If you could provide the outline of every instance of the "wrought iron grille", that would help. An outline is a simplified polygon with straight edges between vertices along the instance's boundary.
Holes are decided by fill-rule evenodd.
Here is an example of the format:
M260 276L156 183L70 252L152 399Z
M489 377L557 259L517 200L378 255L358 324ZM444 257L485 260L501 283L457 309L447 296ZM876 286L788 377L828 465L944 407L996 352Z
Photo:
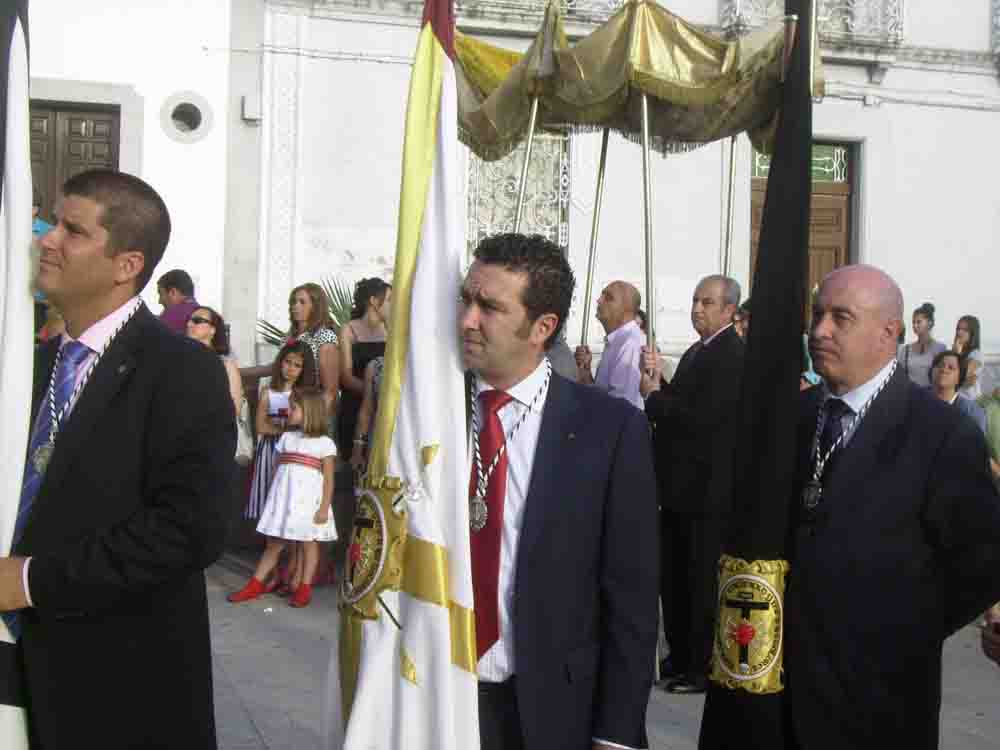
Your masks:
M569 135L540 133L535 136L529 168L520 232L527 234L541 234L564 249L568 247L570 184ZM467 243L470 253L480 240L490 235L512 231L524 150L524 143L505 158L492 162L485 162L470 152L468 194Z

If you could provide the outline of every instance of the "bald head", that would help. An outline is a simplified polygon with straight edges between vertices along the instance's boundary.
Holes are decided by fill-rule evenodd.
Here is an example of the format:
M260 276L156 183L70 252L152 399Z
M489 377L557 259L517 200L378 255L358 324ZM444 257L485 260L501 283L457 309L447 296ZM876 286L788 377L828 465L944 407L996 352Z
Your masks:
M814 302L810 339L810 346L818 374L823 376L834 393L842 394L854 389L871 379L895 357L899 333L902 329L903 299L899 287L889 275L874 266L854 265L840 268L827 275L821 283Z
M617 280L610 283L603 291L597 302L596 316L608 334L635 319L637 313L641 306L641 296L637 288L626 281Z
M846 266L836 269L826 276L821 283L820 292L827 283L842 283L853 287L867 297L869 304L888 320L897 320L902 323L904 312L904 304L902 292L896 282L886 273L875 266L860 264Z

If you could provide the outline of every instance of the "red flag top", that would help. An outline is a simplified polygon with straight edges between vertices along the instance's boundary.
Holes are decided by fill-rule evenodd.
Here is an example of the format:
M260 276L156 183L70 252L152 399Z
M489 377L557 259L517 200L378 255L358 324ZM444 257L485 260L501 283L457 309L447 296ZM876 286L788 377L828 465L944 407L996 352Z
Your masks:
M452 0L426 0L421 27L428 22L431 23L433 31L449 58L454 60L454 13Z

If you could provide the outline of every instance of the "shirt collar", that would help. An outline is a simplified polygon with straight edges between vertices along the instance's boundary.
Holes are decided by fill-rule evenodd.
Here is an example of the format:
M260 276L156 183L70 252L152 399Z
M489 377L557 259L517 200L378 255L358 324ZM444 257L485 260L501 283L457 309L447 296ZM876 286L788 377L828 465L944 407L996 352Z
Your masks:
M135 296L107 316L96 322L82 332L77 340L93 352L98 353L102 352L107 344L112 339L119 327L134 311L141 303L140 297ZM67 333L63 333L60 348L61 348L74 339Z
M719 330L707 339L702 341L702 346L706 346L708 345L728 329L732 327L732 322Z
M531 407L532 401L535 401L533 411L540 413L544 403L544 399L540 398L536 400L535 397L545 380L547 370L546 365L546 356L541 361L532 373L506 391L515 400L527 407ZM488 390L497 390L477 376L476 380L477 388L476 395Z
M856 415L888 378L895 360L890 360L872 379L852 390L838 397L827 391L826 399L835 397L839 398L847 404Z
M637 321L633 319L624 324L607 335L605 339L608 344L610 344L617 339L627 337L631 331L642 332L638 325Z

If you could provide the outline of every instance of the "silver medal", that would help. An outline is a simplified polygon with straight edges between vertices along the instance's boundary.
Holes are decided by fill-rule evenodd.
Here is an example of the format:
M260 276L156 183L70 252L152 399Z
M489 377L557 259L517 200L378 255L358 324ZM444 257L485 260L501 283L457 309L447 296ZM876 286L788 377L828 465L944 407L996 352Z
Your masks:
M42 475L44 474L51 459L54 450L54 446L51 442L47 442L37 448L32 457L32 462L38 474Z
M808 511L814 511L819 505L822 499L823 487L819 482L811 481L804 486L802 493L802 504L804 509Z
M470 526L473 532L477 532L481 530L485 527L488 516L488 508L483 498L476 495L470 502Z

